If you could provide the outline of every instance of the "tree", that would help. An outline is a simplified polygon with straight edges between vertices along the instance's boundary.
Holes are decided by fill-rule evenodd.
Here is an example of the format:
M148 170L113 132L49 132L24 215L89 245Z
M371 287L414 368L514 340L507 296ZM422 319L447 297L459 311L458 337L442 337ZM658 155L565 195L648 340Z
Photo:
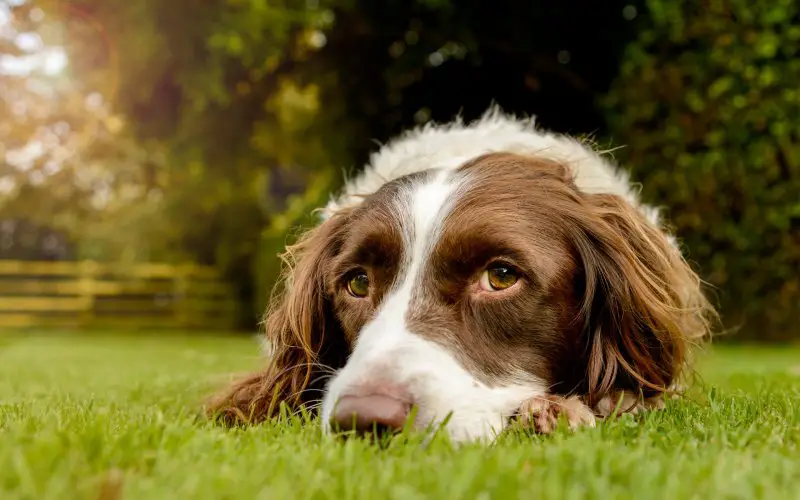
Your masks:
M101 259L190 260L217 265L241 286L243 299L250 299L253 260L264 228L281 207L275 181L306 186L315 168L327 169L333 148L323 148L317 128L318 86L312 82L301 83L293 77L294 66L315 48L314 34L328 22L323 9L305 7L305 2L289 1L282 5L260 1L160 2L26 0L11 8L15 29L6 40L12 47L23 31L67 52L69 64L59 77L47 80L48 96L37 96L29 87L41 77L33 72L4 79L7 109L31 101L17 121L6 128L20 140L5 142L14 157L31 144L44 151L29 161L35 165L5 169L17 176L2 203L7 215L22 214L53 226L66 227L79 246L81 256ZM57 143L50 139L56 129L64 132ZM48 113L32 113L34 103Z
M581 0L550 2L522 0L479 1L422 0L377 2L369 0L355 0L348 2L330 2L334 23L325 33L327 43L311 57L304 73L330 76L322 84L322 103L341 102L343 107L338 123L351 122L347 167L362 165L378 144L416 124L427 120L448 121L459 113L466 119L478 118L493 101L512 112L536 115L542 126L564 132L588 134L605 131L605 118L596 98L606 92L617 71L624 47L635 35L634 18L645 10L641 1L598 2Z
M0 143L2 147L0 158L0 219L19 220L66 232L76 239L107 208L105 200L114 200L112 194L123 185L130 187L136 168L130 163L136 147L121 137L122 120L110 112L99 95L88 95L77 85L60 72L64 59L63 51L54 43L59 25L32 4L24 3L11 10L6 6L0 12L0 41L6 54L0 69ZM112 170L105 169L100 163L116 157L125 158Z

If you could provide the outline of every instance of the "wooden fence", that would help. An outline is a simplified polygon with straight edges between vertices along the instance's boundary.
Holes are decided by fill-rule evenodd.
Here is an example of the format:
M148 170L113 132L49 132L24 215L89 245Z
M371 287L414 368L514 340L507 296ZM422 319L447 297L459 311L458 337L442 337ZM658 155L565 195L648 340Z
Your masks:
M238 305L232 287L222 281L214 268L192 265L146 264L125 265L91 262L45 262L0 260L0 329L61 327L70 328L170 328L215 330L232 328L235 324Z

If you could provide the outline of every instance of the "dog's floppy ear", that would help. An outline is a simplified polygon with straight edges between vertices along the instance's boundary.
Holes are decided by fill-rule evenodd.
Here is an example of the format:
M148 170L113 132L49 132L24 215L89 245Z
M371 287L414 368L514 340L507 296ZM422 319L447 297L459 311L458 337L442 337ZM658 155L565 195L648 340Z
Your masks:
M645 398L660 395L670 390L684 371L688 362L692 345L706 338L709 333L709 321L715 314L701 291L701 281L663 231L644 217L642 213L619 196L607 194L585 194L581 196L584 210L575 215L580 228L578 235L574 236L583 271L581 316L583 323L583 333L587 348L587 398L590 405L595 405L605 397L620 391L631 391Z
M344 365L347 354L347 345L326 293L324 279L327 267L338 250L343 235L346 213L342 211L303 235L295 245L288 247L283 257L286 266L281 287L277 289L265 320L265 334L270 351L268 363L264 370L245 377L212 399L207 409L209 416L228 425L260 422L277 414L282 402L292 410L321 398L325 372Z

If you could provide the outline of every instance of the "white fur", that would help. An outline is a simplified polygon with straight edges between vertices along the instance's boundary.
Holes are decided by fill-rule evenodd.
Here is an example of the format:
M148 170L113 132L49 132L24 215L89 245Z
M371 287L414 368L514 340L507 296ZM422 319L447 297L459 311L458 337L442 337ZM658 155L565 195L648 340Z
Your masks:
M322 417L326 430L330 430L329 423L336 402L344 393L355 392L369 384L400 386L411 395L418 408L416 426L435 425L450 416L446 429L454 441L475 440L491 437L503 429L508 419L526 399L545 394L541 381L522 377L498 387L487 387L461 366L446 349L410 331L407 322L409 305L419 292L429 254L438 237L442 222L457 196L462 179L455 179L450 169L442 171L415 185L410 192L401 193L396 203L396 209L404 221L404 247L403 264L393 290L388 293L374 319L363 328L346 366L334 376L323 397Z
M412 130L389 142L372 155L368 164L360 175L350 180L340 194L329 202L323 214L326 218L340 208L360 203L362 197L374 193L385 183L409 174L436 168L452 170L481 155L493 152L509 152L562 162L572 168L578 188L588 193L609 193L619 195L635 206L639 207L654 224L659 222L658 209L640 203L638 193L630 182L628 174L607 161L588 142L538 129L533 118L523 119L504 113L498 107L492 107L477 122L465 123L459 118L448 124L430 123Z

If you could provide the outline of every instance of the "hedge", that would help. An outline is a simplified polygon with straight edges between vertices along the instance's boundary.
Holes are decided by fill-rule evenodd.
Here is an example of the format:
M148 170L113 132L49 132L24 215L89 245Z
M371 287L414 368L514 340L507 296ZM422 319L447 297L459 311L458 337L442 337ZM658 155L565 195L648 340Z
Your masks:
M614 154L643 186L643 197L666 208L666 216L678 232L690 258L714 289L726 327L735 333L728 338L763 340L800 339L800 4L795 0L771 0L758 3L747 0L719 0L696 2L649 0L643 26L636 40L628 46L619 75L602 104L607 113L612 142L626 145Z

